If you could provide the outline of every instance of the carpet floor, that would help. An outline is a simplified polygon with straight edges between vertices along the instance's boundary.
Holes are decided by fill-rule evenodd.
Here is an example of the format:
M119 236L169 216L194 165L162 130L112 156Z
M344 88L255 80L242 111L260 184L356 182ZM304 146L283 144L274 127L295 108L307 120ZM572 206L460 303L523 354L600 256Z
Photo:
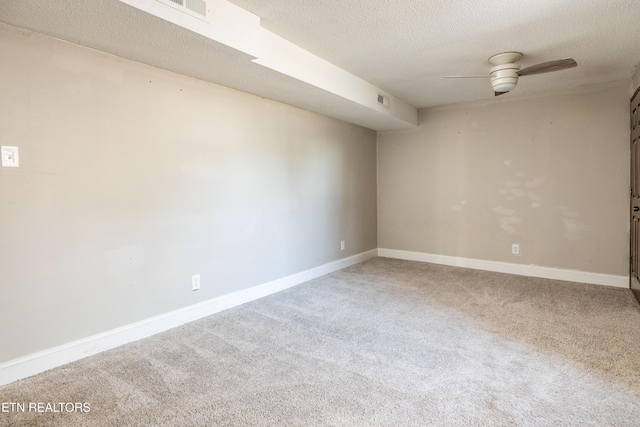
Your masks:
M376 258L276 294L0 388L0 402L87 402L91 411L56 412L12 411L0 413L0 426L541 426L640 426L640 307L628 290L534 278L383 258Z

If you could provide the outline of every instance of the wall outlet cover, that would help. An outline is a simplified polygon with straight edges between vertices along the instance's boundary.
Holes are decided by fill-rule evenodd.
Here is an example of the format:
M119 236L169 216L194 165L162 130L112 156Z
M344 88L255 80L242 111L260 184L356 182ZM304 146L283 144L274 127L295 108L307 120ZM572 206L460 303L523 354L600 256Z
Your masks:
M201 282L200 278L200 274L197 274L192 276L192 290L195 291L200 289Z
M17 146L1 146L0 150L1 152L1 161L2 167L19 167L19 150Z

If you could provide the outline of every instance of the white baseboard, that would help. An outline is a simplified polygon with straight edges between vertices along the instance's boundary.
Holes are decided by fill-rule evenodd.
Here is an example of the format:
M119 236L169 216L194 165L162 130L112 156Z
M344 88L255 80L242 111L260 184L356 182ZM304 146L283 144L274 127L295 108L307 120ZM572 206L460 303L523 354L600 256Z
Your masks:
M425 253L400 250L379 248L378 255L382 257L401 259L468 268L526 276L601 285L624 288L629 288L629 276L613 275L547 267L481 260Z
M0 386L7 384L131 342L136 341L216 313L278 292L313 279L378 256L378 250L374 249L266 283L248 289L235 292L121 327L0 364Z
M391 249L379 248L352 256L244 290L235 292L121 327L0 364L0 386L4 385L131 342L136 341L219 312L278 292L316 278L378 256L469 268L520 275L625 288L628 288L628 276L621 276L545 267L490 261Z

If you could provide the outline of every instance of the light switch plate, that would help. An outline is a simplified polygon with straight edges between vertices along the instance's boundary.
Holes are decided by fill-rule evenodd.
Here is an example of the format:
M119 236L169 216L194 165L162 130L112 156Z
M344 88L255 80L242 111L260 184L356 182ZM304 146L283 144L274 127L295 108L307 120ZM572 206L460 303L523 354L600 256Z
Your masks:
M1 161L2 167L19 167L19 151L17 146L1 146L0 151L1 149Z

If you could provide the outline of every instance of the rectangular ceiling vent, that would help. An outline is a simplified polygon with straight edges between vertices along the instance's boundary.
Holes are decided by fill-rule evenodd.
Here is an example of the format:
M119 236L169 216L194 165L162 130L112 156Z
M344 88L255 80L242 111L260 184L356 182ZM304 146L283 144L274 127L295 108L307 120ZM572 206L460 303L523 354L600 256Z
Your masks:
M162 3L173 7L198 18L208 20L209 14L208 6L206 0L156 0Z

